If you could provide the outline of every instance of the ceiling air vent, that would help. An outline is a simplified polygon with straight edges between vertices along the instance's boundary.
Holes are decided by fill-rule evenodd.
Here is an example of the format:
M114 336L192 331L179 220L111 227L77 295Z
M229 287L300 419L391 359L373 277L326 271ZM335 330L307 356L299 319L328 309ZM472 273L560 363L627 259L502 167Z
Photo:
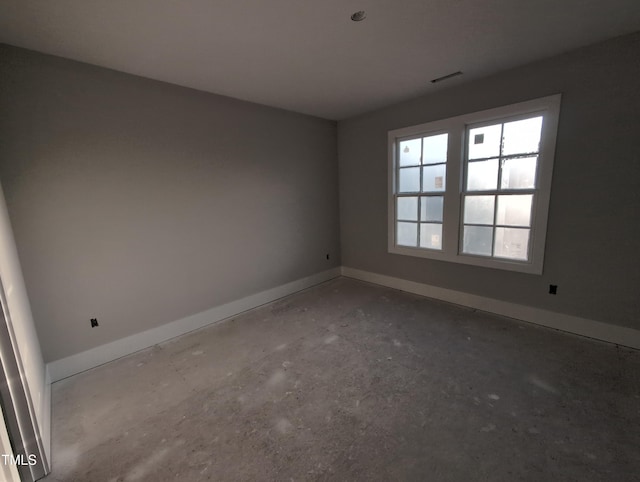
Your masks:
M455 77L463 75L463 73L462 71L458 71L453 73L431 80L431 83L436 83Z

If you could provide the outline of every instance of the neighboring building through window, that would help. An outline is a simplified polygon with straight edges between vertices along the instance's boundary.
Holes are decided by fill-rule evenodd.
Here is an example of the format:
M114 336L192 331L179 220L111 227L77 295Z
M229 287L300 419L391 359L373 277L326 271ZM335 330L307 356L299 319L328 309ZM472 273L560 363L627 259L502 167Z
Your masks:
M389 135L389 252L532 273L542 273L546 225L560 100L560 95L535 100L392 131Z

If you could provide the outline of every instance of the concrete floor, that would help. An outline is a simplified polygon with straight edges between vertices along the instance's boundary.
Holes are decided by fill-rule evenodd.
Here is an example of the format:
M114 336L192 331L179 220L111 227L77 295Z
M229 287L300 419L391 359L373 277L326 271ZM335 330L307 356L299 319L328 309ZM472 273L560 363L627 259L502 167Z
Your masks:
M53 389L53 472L45 481L118 481L289 480L552 481L640 481L640 352L539 327L344 278L340 278L253 311L54 384Z

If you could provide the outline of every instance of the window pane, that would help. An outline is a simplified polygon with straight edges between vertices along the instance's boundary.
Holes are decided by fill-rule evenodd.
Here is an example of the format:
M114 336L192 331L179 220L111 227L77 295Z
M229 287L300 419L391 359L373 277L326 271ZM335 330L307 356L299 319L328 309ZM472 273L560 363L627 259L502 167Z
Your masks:
M444 191L446 186L446 164L441 164L439 165L435 165L423 167L423 185L422 192L437 191Z
M443 196L429 196L427 197L421 197L421 221L438 221L442 222L443 218Z
M397 222L397 244L404 246L417 246L417 237L418 223Z
M468 151L468 159L474 159L494 157L498 157L500 152L501 134L502 125L500 124L472 129L469 130Z
M542 116L504 124L504 134L503 155L507 155L523 153L538 152L541 133Z
M498 225L521 226L530 226L531 211L531 207L533 195L498 195L498 205L496 222Z
M491 256L492 246L492 233L493 229L492 227L472 226L464 226L463 253Z
M420 224L420 247L434 249L442 249L442 224Z
M492 195L488 196L465 196L464 213L464 224L487 224L492 225L494 218L494 208L495 196Z
M397 197L397 219L401 220L418 221L418 197Z
M468 162L467 183L467 190L494 190L497 188L498 178L498 159L493 159L485 161Z
M399 192L416 192L420 190L420 167L414 168L407 168L399 169Z
M429 164L446 162L447 158L447 152L448 134L442 134L440 135L432 136L423 138L423 164Z
M537 161L537 157L510 159L504 161L502 169L501 188L504 189L520 189L535 188L535 178Z
M495 243L495 256L499 257L522 260L527 260L528 258L529 229L509 228L496 228Z
M406 141L401 141L399 148L399 166L406 166L419 165L421 156L421 139L413 139Z

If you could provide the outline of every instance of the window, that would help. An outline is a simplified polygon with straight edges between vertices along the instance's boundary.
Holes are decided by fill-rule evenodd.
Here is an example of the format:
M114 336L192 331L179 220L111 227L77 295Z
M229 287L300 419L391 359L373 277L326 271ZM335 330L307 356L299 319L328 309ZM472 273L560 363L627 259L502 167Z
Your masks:
M394 253L538 274L542 272L546 226L560 99L560 94L535 100L392 131L389 135L389 251Z
M445 185L448 142L448 134L444 133L402 141L399 142L398 157L398 183L396 207L397 227L397 245L441 250L442 246L443 205Z

